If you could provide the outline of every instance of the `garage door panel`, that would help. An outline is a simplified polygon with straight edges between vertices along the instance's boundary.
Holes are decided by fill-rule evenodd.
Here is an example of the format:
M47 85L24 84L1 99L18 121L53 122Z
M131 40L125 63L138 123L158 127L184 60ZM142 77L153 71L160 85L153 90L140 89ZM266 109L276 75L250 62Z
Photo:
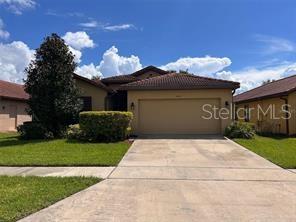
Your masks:
M210 119L209 121L201 117L207 114L201 109L204 104L209 104L214 105L219 108L220 104L220 99L155 99L151 100L139 100L139 125L140 133L145 134L219 134L221 129L220 120Z

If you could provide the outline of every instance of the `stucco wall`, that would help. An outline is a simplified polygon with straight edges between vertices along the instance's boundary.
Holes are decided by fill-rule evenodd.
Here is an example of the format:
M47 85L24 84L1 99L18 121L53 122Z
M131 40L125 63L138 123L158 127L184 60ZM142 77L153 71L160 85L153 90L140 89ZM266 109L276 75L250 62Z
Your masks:
M96 111L100 111L105 110L105 97L107 96L107 92L105 90L93 85L81 80L76 79L76 84L80 91L80 95L83 96L88 96L92 97L92 110Z
M238 111L238 116L240 121L244 121L244 110L245 105L249 106L250 112L250 123L254 123L257 131L261 132L286 134L286 120L284 119L285 115L286 114L282 111L282 107L285 103L285 101L281 99L279 97L277 98L273 98L261 100L256 101L252 102L243 103L236 105L236 107ZM272 110L271 112L266 113L271 104ZM257 107L261 106L261 110Z
M290 135L296 135L296 92L291 93L288 97L288 103L290 104L291 118L289 122L289 127Z
M24 102L20 101L6 100L1 100L0 98L0 131L14 131L16 130L16 126L20 125L24 122L27 121L31 121L31 117L27 114L26 110L29 106Z
M138 121L139 117L139 100L148 99L218 99L220 102L220 108L226 108L225 104L226 100L229 104L227 107L228 110L230 110L232 99L232 93L230 89L208 89L206 90L166 90L144 91L128 91L128 110L134 113L134 118L132 124L132 131L135 135L139 133L139 125ZM221 133L223 133L226 126L232 122L231 118L221 119ZM131 103L134 103L134 110L131 110ZM180 118L182 117L182 113L180 113Z

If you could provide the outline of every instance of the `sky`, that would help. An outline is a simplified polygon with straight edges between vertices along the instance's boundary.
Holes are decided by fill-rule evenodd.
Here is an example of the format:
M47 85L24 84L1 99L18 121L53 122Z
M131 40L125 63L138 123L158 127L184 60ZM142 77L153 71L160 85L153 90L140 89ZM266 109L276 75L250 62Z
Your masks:
M242 82L240 92L250 89L262 84L265 79L277 79L296 74L296 7L296 0L163 0L13 0L0 0L0 79L21 83L25 77L24 69L34 57L34 50L39 47L44 38L52 33L56 33L61 36L74 54L78 66L75 72L89 78L96 76L107 77L113 75L128 74L149 65L153 65L166 70L187 70L193 74Z

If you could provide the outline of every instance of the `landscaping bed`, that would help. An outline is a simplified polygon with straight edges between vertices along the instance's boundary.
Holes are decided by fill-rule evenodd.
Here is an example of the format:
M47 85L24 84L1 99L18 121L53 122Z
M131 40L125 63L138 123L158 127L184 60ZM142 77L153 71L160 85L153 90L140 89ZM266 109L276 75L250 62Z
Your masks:
M129 148L130 144L126 141L113 143L97 143L83 142L76 140L59 139L47 140L20 140L17 133L0 133L0 166L116 166Z
M101 181L97 178L88 177L66 177L62 178L52 177L21 177L15 176L11 177L7 176L0 176L0 221L15 221L26 216L46 207L54 203L90 186Z
M292 138L280 136L272 136L268 137L260 136L256 135L253 139L232 139L236 142L250 150L278 165L284 168L295 169L296 167L296 138Z

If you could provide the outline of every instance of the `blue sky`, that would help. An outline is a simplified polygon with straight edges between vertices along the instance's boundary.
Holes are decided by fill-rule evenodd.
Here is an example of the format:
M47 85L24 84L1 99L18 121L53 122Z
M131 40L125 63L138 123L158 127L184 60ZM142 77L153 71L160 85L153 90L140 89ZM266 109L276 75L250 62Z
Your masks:
M166 69L186 69L196 74L234 80L242 82L243 90L251 88L259 84L266 78L276 79L296 73L296 33L294 29L296 21L296 2L292 0L198 0L194 1L186 0L129 0L125 1L121 0L49 0L45 1L25 0L0 0L0 72L0 78L19 82L24 77L22 70L31 58L34 49L38 47L44 37L54 32L64 37L67 43L76 54L79 64L78 73L85 76L120 74L133 71L150 64Z

